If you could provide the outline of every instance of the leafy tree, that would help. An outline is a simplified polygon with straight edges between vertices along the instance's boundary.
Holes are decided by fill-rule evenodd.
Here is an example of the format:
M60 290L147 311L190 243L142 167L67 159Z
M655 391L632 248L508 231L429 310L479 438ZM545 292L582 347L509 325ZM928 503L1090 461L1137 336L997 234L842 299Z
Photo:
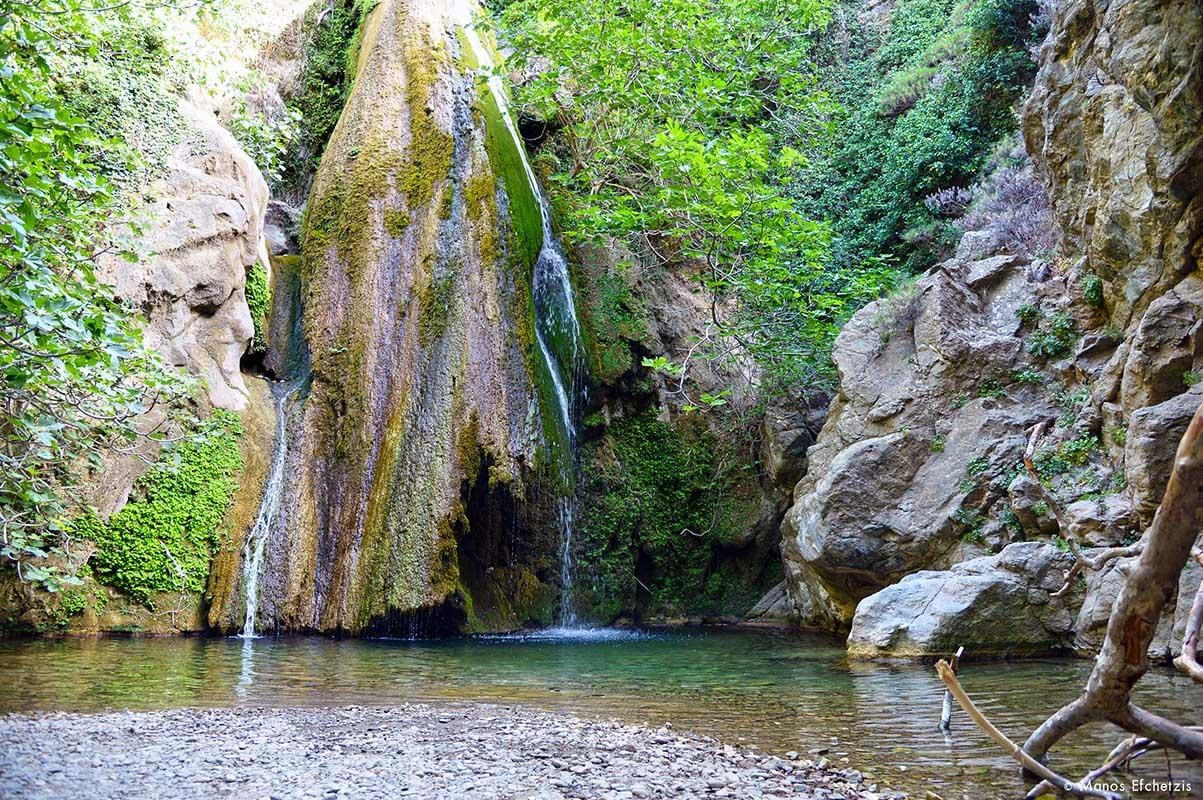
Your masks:
M889 270L875 269L855 274L833 274L827 262L828 227L804 216L788 188L804 166L826 102L810 75L808 38L828 22L822 0L629 0L620 4L598 0L522 0L507 4L500 19L506 38L516 48L515 67L533 76L516 90L525 111L558 126L557 149L548 159L563 236L575 241L601 241L614 236L631 243L652 259L692 267L711 298L711 356L738 348L751 353L772 370L830 374L828 349L841 321L889 280Z
M958 236L950 218L963 208L938 202L940 191L972 184L998 144L1016 129L1015 106L1029 86L1035 67L1028 48L1044 34L1036 0L900 0L891 12L888 26L861 18L852 7L844 16L845 26L825 37L816 54L823 67L824 85L840 104L830 118L834 135L797 186L809 212L833 223L833 256L838 265L851 265L885 254L912 273L922 270L946 254Z
M136 259L109 174L135 172L128 149L107 140L89 122L73 113L61 90L63 58L77 56L95 59L123 43L107 37L114 27L129 21L132 7L117 3L103 19L81 0L10 0L0 6L0 376L0 555L15 566L20 576L53 590L76 579L53 565L71 562L68 518L80 508L74 487L87 465L97 466L106 452L131 445L146 432L148 411L163 409L186 386L148 351L129 312L96 277L97 258L106 252Z

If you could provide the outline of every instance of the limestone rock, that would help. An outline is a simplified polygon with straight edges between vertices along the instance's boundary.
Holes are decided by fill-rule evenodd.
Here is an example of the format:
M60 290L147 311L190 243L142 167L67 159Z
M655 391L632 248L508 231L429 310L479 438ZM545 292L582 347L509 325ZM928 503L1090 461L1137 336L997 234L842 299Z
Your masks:
M1014 384L1010 376L1017 368L1030 366L1015 311L1021 304L1034 302L1040 287L1028 279L1026 260L1004 253L969 261L951 260L928 271L908 294L870 304L849 321L835 344L834 359L840 371L840 391L816 443L808 452L809 470L795 490L796 501L783 522L783 552L799 617L806 620L801 608L823 607L820 617L849 620L859 600L919 569L949 566L958 556L962 536L975 531L987 512L1006 497L1004 477L1021 456L1029 427L1053 414L1049 396L1026 385Z
M1194 0L1138 0L1122 3L1076 0L1055 6L1051 34L1041 50L1039 71L1022 119L1028 150L1050 177L1051 201L1068 243L1087 257L1088 269L1102 278L1112 323L1122 329L1194 269L1193 251L1203 222L1203 146L1203 94L1197 90L1203 61L1203 8Z
M1010 545L999 554L966 561L944 571L922 571L909 576L860 602L853 620L847 646L851 657L918 657L948 654L963 645L974 657L1048 654L1061 650L1072 630L1074 618L1066 601L1051 596L1062 584L1064 571L1072 564L1072 556L1044 543L1025 542Z
M1074 649L1084 655L1096 653L1106 636L1106 629L1112 608L1126 578L1127 572L1135 558L1113 560L1098 572L1087 575L1085 595L1075 625ZM1150 657L1156 662L1169 662L1180 651L1185 627L1193 601L1203 576L1203 568L1191 558L1182 574L1176 599L1167 604L1149 649Z
M751 624L766 624L770 625L787 623L792 619L793 609L787 589L786 582L783 580L766 593L747 613L744 618L744 622Z
M807 451L814 443L823 421L826 410L826 404L811 403L800 410L771 407L766 410L763 426L763 460L769 485L775 487L787 497L791 496L794 487L807 469Z
M240 371L240 359L253 335L253 325L244 294L247 271L256 263L268 263L262 227L268 199L268 189L260 171L208 109L198 102L182 101L181 110L190 127L186 142L177 146L169 156L166 173L151 185L150 229L143 241L153 255L133 265L118 260L104 260L100 276L115 287L117 294L147 315L146 340L168 362L198 377L213 407L241 411L248 402L248 391Z
M1097 498L1080 500L1068 505L1061 511L1070 535L1085 545L1100 547L1118 546L1128 539L1135 539L1139 532L1130 498L1123 494L1111 494Z
M533 335L531 272L543 238L539 210L510 135L474 74L458 29L472 20L473 2L382 0L362 23L356 81L314 180L306 208L302 258L283 260L273 296L293 308L274 307L268 368L303 387L288 422L289 447L282 513L267 541L259 615L263 625L280 629L438 635L472 624L516 628L548 602L547 572L535 572L559 532L550 507L557 493L537 490L551 480L558 429ZM234 591L210 619L229 626L240 593Z
M1138 409L1131 414L1127 432L1124 457L1128 485L1135 498L1137 515L1145 527L1150 523L1168 482L1177 445L1195 411L1203 400L1203 385L1197 385L1187 392L1155 405Z

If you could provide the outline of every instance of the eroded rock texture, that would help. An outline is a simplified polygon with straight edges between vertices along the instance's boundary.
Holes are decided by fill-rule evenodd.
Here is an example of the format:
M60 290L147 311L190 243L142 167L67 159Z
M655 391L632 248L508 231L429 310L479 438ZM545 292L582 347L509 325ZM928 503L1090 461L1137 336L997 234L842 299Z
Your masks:
M795 609L802 621L837 628L847 625L859 600L919 569L948 566L968 553L984 553L980 546L964 546L967 528L980 533L980 544L999 546L1015 535L998 524L985 529L977 523L1007 504L1008 474L1023 452L1027 427L1055 415L1055 407L1040 386L1014 382L1014 372L1038 367L1025 349L1016 308L1064 290L1058 280L1038 284L1025 259L1004 255L975 260L954 259L933 269L904 294L869 305L850 321L837 340L834 357L841 375L840 391L816 445L809 450L810 469L795 489L796 502L785 518L783 546Z
M1197 381L1203 367L1203 279L1198 272L1203 220L1203 9L1195 2L1077 0L1058 7L1022 123L1028 150L1046 176L1062 242L1059 257L1050 265L1023 265L967 236L957 257L920 278L914 297L879 302L858 313L836 343L841 389L784 525L784 551L794 612L804 623L853 628L852 650L871 655L941 653L961 637L984 651L1014 649L1013 632L988 624L1002 612L1013 614L1041 639L1019 649L1057 645L1087 651L1096 646L1120 580L1114 567L1092 578L1068 610L1078 618L1068 627L1059 608L1050 627L1044 602L1015 600L1052 581L1045 564L959 561L1013 539L1074 535L1090 546L1134 541L1151 520L1165 487L1178 440L1203 396ZM1042 452L1043 492L1016 466L1029 430L1042 419L1056 422ZM928 617L907 612L919 599L956 612ZM1168 653L1173 633L1169 619L1157 655ZM956 589L970 573L981 591ZM1187 573L1182 588L1192 594L1197 578Z
M245 293L247 271L258 262L266 266L268 258L262 227L268 200L268 187L255 164L197 97L197 102L183 101L179 107L189 127L183 141L171 151L165 173L148 188L150 227L142 242L152 255L134 264L114 259L102 265L101 277L113 285L120 296L147 316L146 340L170 365L180 367L198 378L212 406L237 411L246 408L249 395L240 370L240 359L254 333Z
M541 241L538 206L495 106L478 86L459 37L459 27L472 16L466 3L384 1L371 12L363 27L356 83L316 175L308 203L298 275L277 275L276 301L294 291L300 303L300 358L269 354L267 364L300 386L287 429L289 451L284 512L267 541L260 618L269 629L433 633L467 624L504 627L548 611L552 594L537 556L555 551L538 537L557 536L555 520L546 518L555 490L538 491L549 470L548 433L539 403L541 364L534 359L530 270ZM231 630L242 623L242 591L231 591L210 617L213 624ZM276 306L273 336L289 315Z

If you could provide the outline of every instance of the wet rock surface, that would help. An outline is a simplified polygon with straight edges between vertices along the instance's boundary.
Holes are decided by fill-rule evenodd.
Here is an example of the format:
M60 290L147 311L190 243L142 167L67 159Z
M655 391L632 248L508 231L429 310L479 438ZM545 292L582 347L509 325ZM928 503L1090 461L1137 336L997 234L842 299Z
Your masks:
M407 705L390 708L188 710L150 713L70 714L0 717L0 796L31 798L91 797L96 798L338 798L594 798L605 799L714 797L879 800L904 797L866 784L856 770L834 770L812 760L773 756L674 731L583 720L569 716L483 705L443 707Z

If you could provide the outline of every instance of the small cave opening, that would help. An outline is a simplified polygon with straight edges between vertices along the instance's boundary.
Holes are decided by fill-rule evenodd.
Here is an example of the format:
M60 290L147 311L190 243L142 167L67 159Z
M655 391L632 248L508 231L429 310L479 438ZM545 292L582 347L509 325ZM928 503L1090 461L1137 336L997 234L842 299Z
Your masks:
M528 149L533 152L539 148L543 143L559 126L556 122L537 118L527 115L520 115L517 121L519 132Z
M454 594L446 600L434 606L403 611L394 609L374 618L359 634L366 638L381 638L419 640L445 638L457 635L463 629L467 616L464 598Z
M551 510L554 498L533 488L536 483L527 476L514 482L495 475L496 459L482 449L478 451L478 467L475 474L461 483L462 515L454 530L461 584L470 597L475 624L491 630L503 630L550 623L551 604L558 592L555 556L558 535Z

